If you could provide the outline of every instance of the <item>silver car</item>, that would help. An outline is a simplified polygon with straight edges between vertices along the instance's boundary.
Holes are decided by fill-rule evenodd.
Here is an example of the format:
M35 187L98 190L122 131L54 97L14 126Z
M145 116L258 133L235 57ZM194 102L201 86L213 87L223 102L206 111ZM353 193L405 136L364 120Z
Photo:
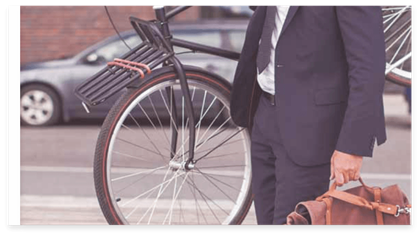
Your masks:
M88 118L103 119L121 93L115 95L103 103L90 109L92 110L87 114L80 101L74 94L75 87L88 78L106 66L106 62L112 61L116 57L120 56L129 50L118 36L113 36L90 47L70 58L29 64L22 66L21 71L21 123L25 125L40 126L51 125L77 118L84 119ZM199 43L222 48L239 52L242 47L246 29L247 21L240 20L230 21L213 21L199 22L192 24L171 23L171 30L175 38L178 38ZM204 68L217 74L232 82L237 62L219 57L204 54L188 52L184 49L176 49L180 59L185 65L192 65ZM133 47L140 43L140 38L131 30L121 34L129 46Z

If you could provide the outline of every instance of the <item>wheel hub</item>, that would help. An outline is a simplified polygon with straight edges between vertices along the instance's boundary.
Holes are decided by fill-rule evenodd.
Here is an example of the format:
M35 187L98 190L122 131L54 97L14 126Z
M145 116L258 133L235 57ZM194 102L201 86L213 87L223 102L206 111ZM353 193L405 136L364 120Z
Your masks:
M21 98L21 116L26 122L30 124L35 125L43 124L51 118L53 111L53 102L50 96L46 93L40 90L32 90L25 93Z
M169 162L169 166L172 170L176 171L177 170L188 171L194 169L194 165L191 161L187 166L187 162L185 161L178 161L172 160Z

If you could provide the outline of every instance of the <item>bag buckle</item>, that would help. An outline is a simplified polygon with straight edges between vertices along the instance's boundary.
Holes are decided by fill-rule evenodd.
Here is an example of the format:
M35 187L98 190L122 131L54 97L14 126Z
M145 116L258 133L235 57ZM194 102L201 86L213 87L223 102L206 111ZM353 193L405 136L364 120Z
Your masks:
M411 212L411 208L407 207L402 208L398 205L396 205L397 209L397 211L395 215L393 216L398 217L401 213L406 214L410 214Z

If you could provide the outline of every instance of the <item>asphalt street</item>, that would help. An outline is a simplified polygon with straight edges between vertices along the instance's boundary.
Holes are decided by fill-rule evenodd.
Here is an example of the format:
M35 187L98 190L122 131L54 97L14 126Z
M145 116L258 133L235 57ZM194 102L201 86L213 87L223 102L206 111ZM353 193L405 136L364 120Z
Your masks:
M100 129L100 124L96 123L83 124L73 123L43 128L21 127L21 212L21 225L40 224L108 224L103 216L96 198L93 177L93 160L96 142ZM401 94L385 94L384 99L387 135L388 139L384 145L374 148L374 158L364 158L362 170L362 177L367 185L383 187L394 184L398 184L411 200L412 187L411 180L411 117L408 113L407 104ZM254 208L252 205L250 211L243 224L256 224ZM359 184L354 182L344 187L348 188Z

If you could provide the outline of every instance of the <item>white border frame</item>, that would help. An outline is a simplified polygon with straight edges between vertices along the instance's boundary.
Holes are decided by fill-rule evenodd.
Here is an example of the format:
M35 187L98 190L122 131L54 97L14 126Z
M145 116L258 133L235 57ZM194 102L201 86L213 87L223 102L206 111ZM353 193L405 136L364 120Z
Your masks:
M20 88L20 67L18 62L20 62L20 27L13 27L17 24L20 26L20 6L10 6L7 13L8 20L7 33L8 39L6 51L8 56L6 64L8 67L7 73L6 88L7 101L6 110L7 117L6 128L6 133L8 136L6 143L9 147L6 147L7 161L8 187L7 191L8 195L8 225L20 225L20 121L19 117Z

